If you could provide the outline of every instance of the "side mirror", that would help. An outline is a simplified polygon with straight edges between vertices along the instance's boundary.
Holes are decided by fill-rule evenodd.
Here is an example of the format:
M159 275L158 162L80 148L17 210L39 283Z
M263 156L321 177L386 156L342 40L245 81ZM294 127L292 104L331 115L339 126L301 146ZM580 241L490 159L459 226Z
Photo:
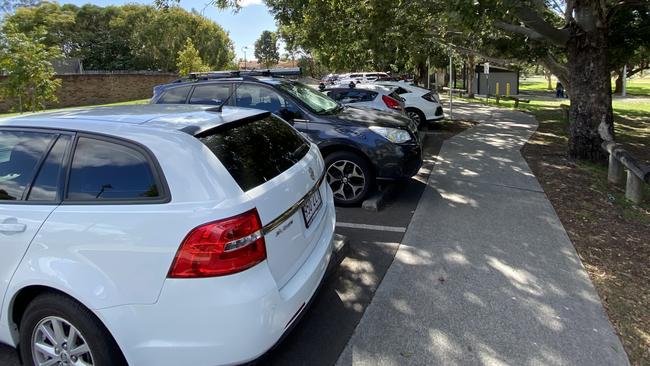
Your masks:
M293 124L293 120L302 117L302 113L299 111L292 111L286 108L281 108L279 111L279 115L284 119L289 122Z

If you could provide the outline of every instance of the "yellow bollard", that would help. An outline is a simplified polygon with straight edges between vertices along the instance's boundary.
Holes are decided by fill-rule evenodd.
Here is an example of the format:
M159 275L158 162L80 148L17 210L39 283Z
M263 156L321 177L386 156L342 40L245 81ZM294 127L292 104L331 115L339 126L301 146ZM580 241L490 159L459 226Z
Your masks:
M507 83L506 86L506 96L509 97L510 95L510 83Z
M497 82L496 85L496 95L498 96L500 95L499 90L499 82Z

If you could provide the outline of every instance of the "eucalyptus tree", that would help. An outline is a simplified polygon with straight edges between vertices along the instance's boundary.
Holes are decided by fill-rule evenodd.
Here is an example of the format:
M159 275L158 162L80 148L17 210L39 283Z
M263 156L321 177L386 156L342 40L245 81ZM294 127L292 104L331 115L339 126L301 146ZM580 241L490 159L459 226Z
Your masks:
M254 45L254 54L257 59L259 63L264 64L267 68L278 63L280 58L278 47L278 41L276 33L269 31L263 31L260 36L256 41Z
M569 91L571 100L570 115L570 134L568 150L570 157L595 161L603 160L605 155L601 147L604 138L609 139L614 136L611 91L611 72L614 65L610 62L618 53L633 52L639 43L629 38L629 24L617 20L623 14L642 21L650 15L650 5L649 1L629 0L568 0L564 1L546 0L481 0L477 2L465 0L474 6L474 15L484 16L494 20L494 25L502 30L523 35L542 52L541 60L562 81ZM611 41L617 36L629 39L633 45L631 49ZM640 34L647 39L650 34Z

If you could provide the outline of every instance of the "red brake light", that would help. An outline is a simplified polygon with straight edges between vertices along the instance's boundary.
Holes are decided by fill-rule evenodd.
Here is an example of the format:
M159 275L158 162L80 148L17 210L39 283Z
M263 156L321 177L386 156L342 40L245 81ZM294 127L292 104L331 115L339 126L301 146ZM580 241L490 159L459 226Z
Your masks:
M395 99L389 96L383 95L382 98L383 102L385 103L388 108L395 109L401 109L401 106L399 102Z
M168 275L169 278L197 278L222 276L240 272L257 264L266 259L266 251L261 222L256 208L240 215L202 225L192 230L183 241L177 253Z

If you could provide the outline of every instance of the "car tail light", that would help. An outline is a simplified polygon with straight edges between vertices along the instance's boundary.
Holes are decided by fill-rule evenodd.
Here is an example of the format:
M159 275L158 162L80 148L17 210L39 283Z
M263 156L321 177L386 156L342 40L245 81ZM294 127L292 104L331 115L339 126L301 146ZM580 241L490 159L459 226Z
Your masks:
M389 96L383 95L382 98L383 102L385 103L388 108L395 109L401 109L401 104L395 99Z
M186 236L177 253L168 275L169 278L198 278L222 276L243 271L261 262L266 259L266 251L261 222L256 208L240 215L202 225L194 229Z

